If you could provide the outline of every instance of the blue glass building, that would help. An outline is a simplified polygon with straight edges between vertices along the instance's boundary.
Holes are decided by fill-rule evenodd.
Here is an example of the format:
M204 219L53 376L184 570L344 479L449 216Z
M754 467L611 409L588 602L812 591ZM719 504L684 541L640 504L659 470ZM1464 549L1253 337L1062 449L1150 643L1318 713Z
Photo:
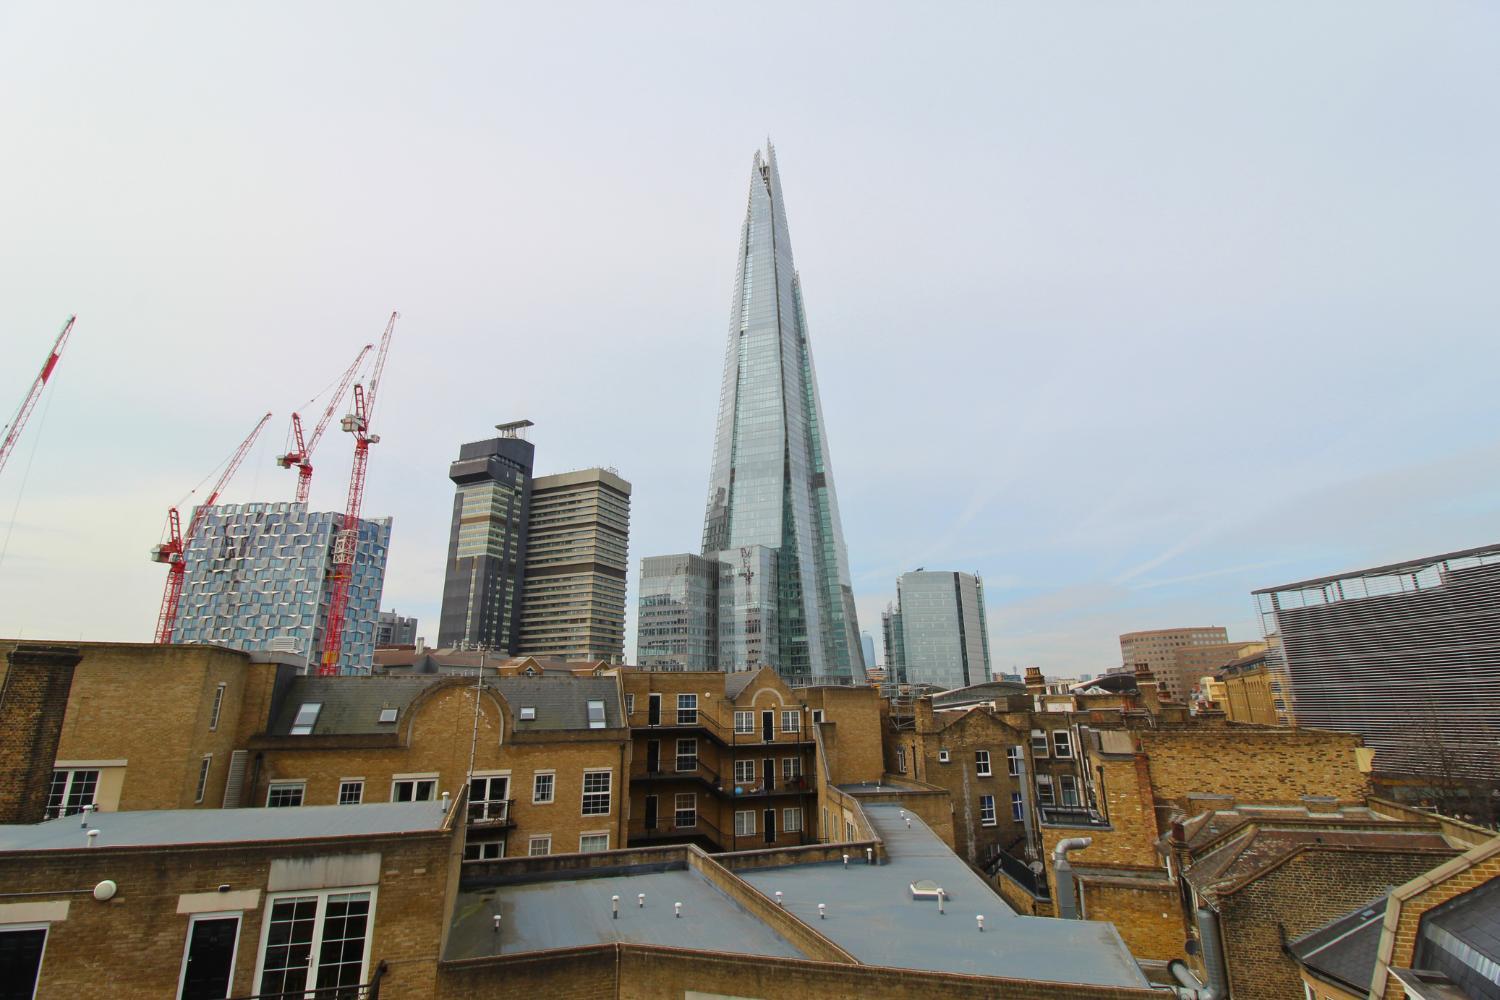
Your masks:
M308 512L306 504L284 502L213 506L207 510L198 531L185 550L185 583L178 606L173 641L177 643L210 643L248 651L293 651L316 660L322 648L329 604L334 541L343 518L342 512ZM368 673L373 661L377 623L390 538L390 518L361 521L346 616L339 667L343 673Z
M799 278L795 269L774 149L768 143L766 157L754 156L746 215L740 237L702 548L704 556L717 555L721 562L720 667L729 671L768 662L793 683L862 680L865 668Z

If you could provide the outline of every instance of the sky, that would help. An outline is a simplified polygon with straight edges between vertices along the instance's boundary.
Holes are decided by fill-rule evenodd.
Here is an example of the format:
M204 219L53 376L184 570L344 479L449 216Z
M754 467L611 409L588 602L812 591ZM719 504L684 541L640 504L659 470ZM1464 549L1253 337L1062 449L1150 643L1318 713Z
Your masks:
M610 465L633 483L629 656L634 647L634 585L640 557L698 548L735 257L754 151L770 136L777 149L862 628L874 633L900 573L921 566L984 576L994 668L1073 676L1117 666L1121 631L1224 624L1234 639L1258 638L1252 589L1496 541L1500 480L1494 376L1499 358L1500 7L1487 1L1193 3L778 4L0 4L0 410L8 421L67 314L80 317L62 363L0 480L0 636L147 642L165 575L149 558L169 506L192 495L267 409L276 415L223 499L290 500L295 476L276 467L290 413L323 388L401 311L379 402L364 513L395 518L383 605L417 617L435 640L457 447L509 419L533 419L538 474ZM352 447L332 430L315 458L314 507L342 509Z

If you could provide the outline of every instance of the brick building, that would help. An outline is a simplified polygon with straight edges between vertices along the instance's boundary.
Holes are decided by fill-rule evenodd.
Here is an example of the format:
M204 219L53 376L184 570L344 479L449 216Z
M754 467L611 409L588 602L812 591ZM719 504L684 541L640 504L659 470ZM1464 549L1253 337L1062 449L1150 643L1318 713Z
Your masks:
M1284 680L1268 668L1268 652L1263 649L1227 663L1216 673L1216 678L1223 687L1222 708L1230 721L1263 725L1289 725L1291 716L1289 709L1290 702L1284 687Z

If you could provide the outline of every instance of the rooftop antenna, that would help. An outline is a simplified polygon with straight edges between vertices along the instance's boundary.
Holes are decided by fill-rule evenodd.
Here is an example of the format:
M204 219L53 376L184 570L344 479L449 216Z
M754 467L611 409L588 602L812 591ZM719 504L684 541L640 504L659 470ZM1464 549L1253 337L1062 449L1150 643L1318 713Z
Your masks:
M507 439L515 439L528 440L524 431L536 425L528 418L495 425L500 437Z

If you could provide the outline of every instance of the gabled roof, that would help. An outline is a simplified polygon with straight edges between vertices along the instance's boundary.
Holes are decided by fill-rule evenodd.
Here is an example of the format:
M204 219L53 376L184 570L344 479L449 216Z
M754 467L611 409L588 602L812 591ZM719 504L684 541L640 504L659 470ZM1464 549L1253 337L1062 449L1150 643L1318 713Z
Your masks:
M1368 989L1373 974L1388 895L1383 896L1289 943L1288 947L1295 957L1314 974L1358 994L1364 994Z

